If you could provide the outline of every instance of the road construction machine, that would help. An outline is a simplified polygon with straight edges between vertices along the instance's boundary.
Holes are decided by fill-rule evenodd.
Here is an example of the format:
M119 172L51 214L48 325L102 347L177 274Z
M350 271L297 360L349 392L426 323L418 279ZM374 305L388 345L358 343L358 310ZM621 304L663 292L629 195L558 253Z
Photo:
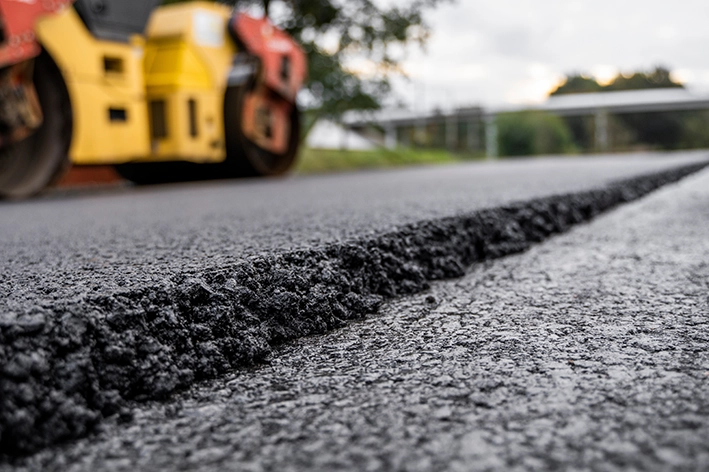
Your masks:
M214 2L189 2L160 6L160 0L0 0L0 198L20 198L35 194L53 183L71 165L113 165L122 176L137 183L147 183L250 176L270 176L285 173L295 161L299 140L299 114L295 98L306 77L307 64L303 50L291 37L274 26L267 18L254 18Z

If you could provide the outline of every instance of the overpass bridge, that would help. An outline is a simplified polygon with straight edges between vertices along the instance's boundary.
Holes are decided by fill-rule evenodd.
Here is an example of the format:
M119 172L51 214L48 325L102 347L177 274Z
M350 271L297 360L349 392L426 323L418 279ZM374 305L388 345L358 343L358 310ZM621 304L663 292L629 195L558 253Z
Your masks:
M595 124L595 148L601 152L609 149L609 116L632 113L652 113L697 110L709 110L709 95L699 95L682 88L664 88L631 91L601 92L551 96L546 102L536 105L498 107L485 109L481 107L463 108L445 112L439 111L424 113L416 113L406 110L384 110L369 116L354 114L345 117L344 123L349 128L366 134L373 127L379 130L383 138L381 145L391 148L401 145L416 145L444 147L453 150L475 152L484 150L489 159L498 156L496 119L499 114L526 111L539 111L562 117L592 116Z

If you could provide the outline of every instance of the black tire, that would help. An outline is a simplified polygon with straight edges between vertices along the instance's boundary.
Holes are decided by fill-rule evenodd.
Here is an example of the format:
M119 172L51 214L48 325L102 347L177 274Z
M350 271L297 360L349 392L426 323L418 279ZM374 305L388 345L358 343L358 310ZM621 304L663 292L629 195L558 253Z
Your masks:
M224 119L225 127L226 155L225 165L231 177L265 177L282 175L288 172L294 165L297 155L300 139L300 115L297 106L293 106L290 118L291 122L291 131L287 151L282 154L277 154L264 150L252 142L243 134L242 119L242 108L250 87L228 87L225 96Z
M70 165L68 153L72 138L73 120L69 95L62 76L57 66L47 53L43 52L40 56L36 58L33 78L44 117L43 125L30 136L22 141L0 148L0 198L11 199L28 197L40 192L60 178Z

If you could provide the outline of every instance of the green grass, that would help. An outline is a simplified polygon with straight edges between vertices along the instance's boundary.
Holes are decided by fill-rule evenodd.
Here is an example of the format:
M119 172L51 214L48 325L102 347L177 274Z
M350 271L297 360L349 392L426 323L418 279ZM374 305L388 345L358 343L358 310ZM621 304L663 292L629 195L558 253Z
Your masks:
M458 155L444 150L384 149L378 149L370 151L330 150L304 148L301 152L294 172L302 174L334 172L340 172L365 169L385 168L418 165L445 164L470 160L471 156Z

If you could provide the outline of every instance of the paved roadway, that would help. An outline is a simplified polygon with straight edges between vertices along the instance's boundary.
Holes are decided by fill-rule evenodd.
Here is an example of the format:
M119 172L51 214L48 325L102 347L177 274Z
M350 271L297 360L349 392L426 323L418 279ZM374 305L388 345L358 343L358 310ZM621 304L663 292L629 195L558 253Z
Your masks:
M113 420L99 436L41 454L29 462L30 468L51 467L69 471L198 468L205 470L413 470L707 470L709 464L709 309L709 170L523 253L477 267L460 280L436 284L429 292L385 305L380 315L321 337L298 341L279 350L269 365L236 373L225 379L204 384L166 404L152 404L139 408L128 426Z
M387 303L378 315L323 336L289 343L270 356L268 364L226 374L159 403L131 402L132 412L108 417L95 436L64 446L55 446L2 468L97 470L200 468L242 470L428 470L545 469L572 466L583 469L701 469L709 466L709 387L707 287L709 244L703 238L709 228L709 172L705 171L520 255L475 266L463 280L435 285L429 293ZM663 157L521 162L304 179L275 183L222 183L126 191L105 195L51 196L39 201L4 206L3 233L9 235L3 259L13 280L5 282L4 302L14 310L91 291L86 283L108 292L188 268L213 267L258 252L311 245L385 231L417 219L445 216L522 199L598 187L615 178L632 176L703 158L702 154ZM236 197L248 195L263 212L263 220L250 220L252 208ZM219 220L239 213L244 219Z
M708 153L540 159L297 178L267 182L233 181L114 190L97 195L90 193L55 193L38 200L0 205L0 233L2 241L0 300L23 306L40 298L71 299L96 290L105 291L136 287L159 281L172 274L225 266L249 255L285 249L319 246L325 243L391 230L408 223L453 215L538 197L597 188L609 182L705 159Z

